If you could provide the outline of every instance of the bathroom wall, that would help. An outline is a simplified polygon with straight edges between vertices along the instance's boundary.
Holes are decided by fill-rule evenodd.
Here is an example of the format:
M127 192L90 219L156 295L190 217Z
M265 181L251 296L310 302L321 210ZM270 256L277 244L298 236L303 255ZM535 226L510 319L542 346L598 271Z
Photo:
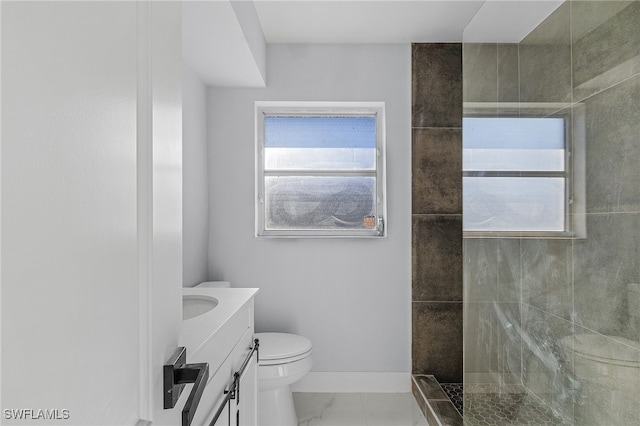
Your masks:
M411 290L411 114L410 45L302 45L269 45L267 53L267 88L261 89L209 88L208 95L210 190L210 240L209 267L211 279L231 281L233 286L261 288L256 300L256 331L276 331L298 333L310 338L314 346L314 368L306 379L306 390L375 390L409 390L411 314L410 310ZM258 239L254 237L255 181L254 101L382 101L386 103L387 184L388 208L388 237L383 239Z
M208 279L209 212L208 197L208 172L207 161L208 157L207 134L207 89L196 74L184 63L182 68L183 90L183 108L182 112L183 128L183 182L183 287L190 287Z
M567 349L567 342L583 342L585 334L602 338L599 347L616 358L623 348L631 359L640 359L639 345L638 310L627 287L640 279L640 250L637 236L640 232L640 121L640 27L640 2L571 1L565 3L518 45L464 44L464 73L465 102L482 102L496 115L518 114L567 117L573 148L572 163L578 176L574 182L577 193L571 220L586 223L586 235L564 239L464 239L466 329L465 334L465 383L523 384L569 423L621 425L636 424L640 414L636 389L640 386L640 374L624 372L617 378L610 369L594 373L581 369L582 361Z
M124 2L2 2L0 23L2 91L1 162L1 336L1 424L129 425L148 424L178 424L181 411L162 409L162 366L178 342L181 322L180 283L182 277L181 152L180 4L173 2L144 3Z
M457 44L413 44L412 49L412 305L412 373L435 375L440 382L462 382L462 189L462 149L462 45Z

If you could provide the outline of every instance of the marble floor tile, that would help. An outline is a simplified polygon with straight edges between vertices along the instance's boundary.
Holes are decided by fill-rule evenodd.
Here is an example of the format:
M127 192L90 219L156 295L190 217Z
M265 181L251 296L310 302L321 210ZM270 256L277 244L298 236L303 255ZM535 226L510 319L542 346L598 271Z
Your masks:
M294 403L299 421L299 426L367 426L365 413L360 393L294 393Z
M362 396L367 422L367 426L427 426L426 420L412 394L408 393L385 394L369 393L363 393Z
M294 402L299 421L299 426L427 426L426 420L421 413L415 400L410 393L396 394L364 393L294 393Z

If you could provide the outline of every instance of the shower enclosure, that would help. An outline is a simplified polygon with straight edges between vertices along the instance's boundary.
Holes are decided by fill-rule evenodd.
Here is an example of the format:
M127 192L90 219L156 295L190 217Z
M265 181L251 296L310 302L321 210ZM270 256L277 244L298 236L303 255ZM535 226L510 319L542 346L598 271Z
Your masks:
M466 31L463 47L463 88L464 110L463 137L464 385L464 424L471 425L567 424L572 425L640 425L640 219L640 1L566 1L517 44L469 42Z

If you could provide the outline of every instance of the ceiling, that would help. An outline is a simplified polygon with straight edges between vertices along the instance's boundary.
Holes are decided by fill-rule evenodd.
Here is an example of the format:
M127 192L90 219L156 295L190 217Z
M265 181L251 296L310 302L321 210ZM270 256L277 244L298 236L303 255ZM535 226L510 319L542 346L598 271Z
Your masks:
M253 0L267 43L400 43L423 42L462 42L464 29L469 25L469 34L465 34L465 40L472 37L477 41L518 42L563 2L552 0L332 0Z
M519 42L563 2L562 0L187 0L183 2L183 54L185 61L207 85L234 87L264 87L266 71L266 43L340 43L361 44L435 42Z
M464 28L483 4L479 1L400 1L396 0L378 1L315 1L311 0L283 1L258 0L254 2L267 42L272 43L407 43L423 41L441 42L452 41L460 41Z

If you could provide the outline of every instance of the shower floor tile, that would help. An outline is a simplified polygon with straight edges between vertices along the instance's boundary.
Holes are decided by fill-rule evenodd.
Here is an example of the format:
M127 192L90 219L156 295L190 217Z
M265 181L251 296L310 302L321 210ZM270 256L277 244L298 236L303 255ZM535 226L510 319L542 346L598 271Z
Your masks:
M441 386L453 404L460 415L464 416L464 406L463 383L442 383Z
M433 376L419 375L413 375L414 382L423 390L417 398L426 398L425 403L430 407L422 409L427 413L433 413L439 418L432 423L445 425L454 424L463 424L467 426L570 426L574 424L559 418L540 400L535 396L527 392L525 386L513 384L500 386L487 384L469 384L465 386L460 383L446 383L438 384ZM462 416L459 421L454 421L441 413L438 404L444 403L440 395L449 399L445 402L454 408ZM433 389L436 385L439 390L440 394L436 394Z
M471 387L472 391L467 390L464 396L464 421L467 426L524 426L571 425L558 418L537 398L525 392L498 392L494 389L486 388L475 388Z

